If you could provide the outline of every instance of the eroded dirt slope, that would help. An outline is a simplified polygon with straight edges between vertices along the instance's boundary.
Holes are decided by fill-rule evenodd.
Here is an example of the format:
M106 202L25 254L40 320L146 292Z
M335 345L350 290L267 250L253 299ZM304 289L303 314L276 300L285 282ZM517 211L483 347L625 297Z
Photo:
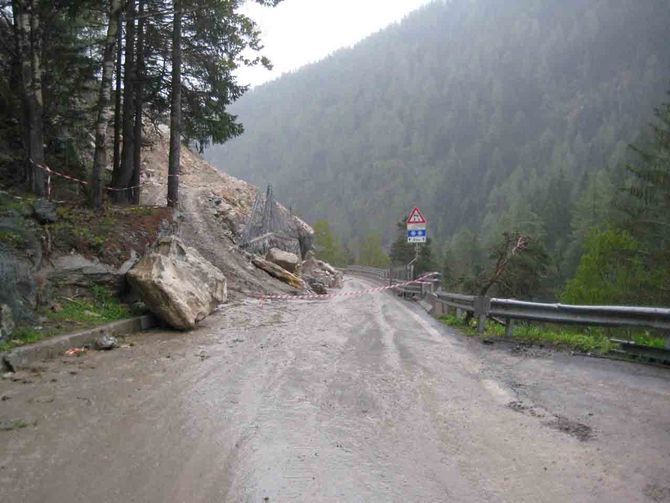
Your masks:
M211 262L223 271L228 281L228 287L232 298L241 298L258 293L297 292L293 288L273 278L251 264L248 257L238 248L236 235L245 223L253 205L257 190L255 186L219 171L190 150L182 147L179 199L179 211L176 217L176 231L190 246L194 246ZM167 177L168 151L165 139L159 135L154 138L153 145L145 151L143 166L147 183L142 192L142 205L165 205L167 194Z

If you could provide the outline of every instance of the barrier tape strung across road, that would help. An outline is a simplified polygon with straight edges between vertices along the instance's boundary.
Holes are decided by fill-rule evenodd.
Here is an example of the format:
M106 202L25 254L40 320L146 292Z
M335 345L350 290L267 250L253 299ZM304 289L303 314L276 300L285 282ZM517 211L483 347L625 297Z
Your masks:
M263 302L265 300L304 300L327 299L337 297L353 297L366 295L371 293L375 293L387 290L405 286L412 284L431 284L430 282L424 281L437 274L438 273L430 273L417 278L418 279L395 284L350 292L344 292L329 294L317 294L295 295L260 295L256 296Z

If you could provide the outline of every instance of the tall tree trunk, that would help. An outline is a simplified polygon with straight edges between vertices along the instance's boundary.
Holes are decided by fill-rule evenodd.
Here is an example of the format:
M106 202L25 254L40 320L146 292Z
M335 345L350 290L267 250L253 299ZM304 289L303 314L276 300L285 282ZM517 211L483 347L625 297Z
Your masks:
M119 24L118 14L122 5L122 0L110 0L110 12L107 32L103 54L102 73L98 102L98 109L96 125L94 162L90 182L90 201L93 208L98 209L102 207L102 172L107 162L106 149L107 132L110 112L109 107L111 96L112 78L114 66L114 52Z
M29 97L30 119L30 139L32 166L32 192L39 196L43 196L47 194L46 181L47 175L42 167L45 161L44 150L43 100L42 87L42 71L41 62L42 40L39 16L39 0L31 0L30 26L31 38L31 51L32 89Z
M122 15L122 11L119 10L117 22L118 26L117 32L115 78L115 99L114 122L114 140L113 163L113 173L117 173L120 167L121 145L121 111L122 101L121 97L122 71L122 58L123 44L122 38L123 32L121 28Z
M29 138L27 92L27 87L23 85L24 71L23 58L25 38L25 34L22 28L24 21L23 17L25 8L19 0L12 1L12 13L14 21L14 32L16 56L12 69L13 77L11 83L13 89L19 90L20 102L21 108L20 119L22 144L24 153L24 162L19 165L20 169L17 169L17 179L22 182L29 182L31 167L28 161L29 157Z
M39 196L44 196L46 192L46 175L43 170L44 160L43 113L41 67L41 36L39 22L38 0L16 0L14 3L21 69L22 86L25 118L24 123L24 142L26 158L25 174L33 192Z
M135 86L134 90L135 104L135 118L133 140L133 170L130 185L132 187L130 200L134 204L139 204L140 200L140 189L139 187L141 168L142 128L143 97L144 77L144 28L145 24L144 15L144 0L138 0L138 16L136 58L135 73Z
M182 56L181 41L181 25L182 21L181 0L173 0L174 12L172 42L172 68L171 91L170 134L170 139L168 169L168 181L167 204L171 207L175 207L178 202L179 175L182 120L181 97L181 60Z
M123 89L123 107L122 128L123 140L120 167L118 171L112 173L112 186L119 189L128 187L133 174L133 161L134 153L133 144L135 104L134 87L136 78L135 71L135 44L136 4L135 0L128 0L125 42L125 55ZM126 202L130 200L129 190L113 192L113 199L118 202Z

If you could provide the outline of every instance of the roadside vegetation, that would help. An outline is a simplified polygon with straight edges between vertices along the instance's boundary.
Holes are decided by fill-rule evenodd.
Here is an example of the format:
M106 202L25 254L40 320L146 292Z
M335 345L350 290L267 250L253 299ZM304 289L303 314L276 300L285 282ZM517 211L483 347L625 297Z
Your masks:
M15 328L10 339L0 341L0 351L6 351L19 346L34 343L46 338L89 328L145 313L141 306L131 306L121 302L105 288L99 287L93 287L91 291L92 298L63 298L51 304L51 308L42 308L37 314L41 321L40 325L22 325Z
M637 344L654 347L662 348L664 342L663 338L641 330L612 329L602 328L566 328L561 326L548 324L530 324L517 322L514 327L511 340L523 343L544 346L560 350L567 350L588 353L606 354L617 348L618 344L610 339L628 340ZM505 326L492 320L487 320L484 333L479 335L476 330L476 320L468 320L452 315L444 315L438 318L444 324L459 329L468 336L486 338L505 338Z

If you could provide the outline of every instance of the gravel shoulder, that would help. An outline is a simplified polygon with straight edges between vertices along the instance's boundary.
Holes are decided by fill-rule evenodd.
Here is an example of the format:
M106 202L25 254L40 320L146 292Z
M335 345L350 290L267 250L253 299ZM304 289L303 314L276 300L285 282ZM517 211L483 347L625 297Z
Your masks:
M34 502L142 501L146 502L303 501L670 501L670 373L665 369L537 351L520 351L512 347L484 346L431 319L416 306L384 293L364 297L292 303L239 301L226 306L191 334L152 331L127 338L135 345L110 352L92 352L78 358L62 358L0 381L0 421L7 431L0 431L0 500ZM345 291L367 287L366 281L347 277Z

